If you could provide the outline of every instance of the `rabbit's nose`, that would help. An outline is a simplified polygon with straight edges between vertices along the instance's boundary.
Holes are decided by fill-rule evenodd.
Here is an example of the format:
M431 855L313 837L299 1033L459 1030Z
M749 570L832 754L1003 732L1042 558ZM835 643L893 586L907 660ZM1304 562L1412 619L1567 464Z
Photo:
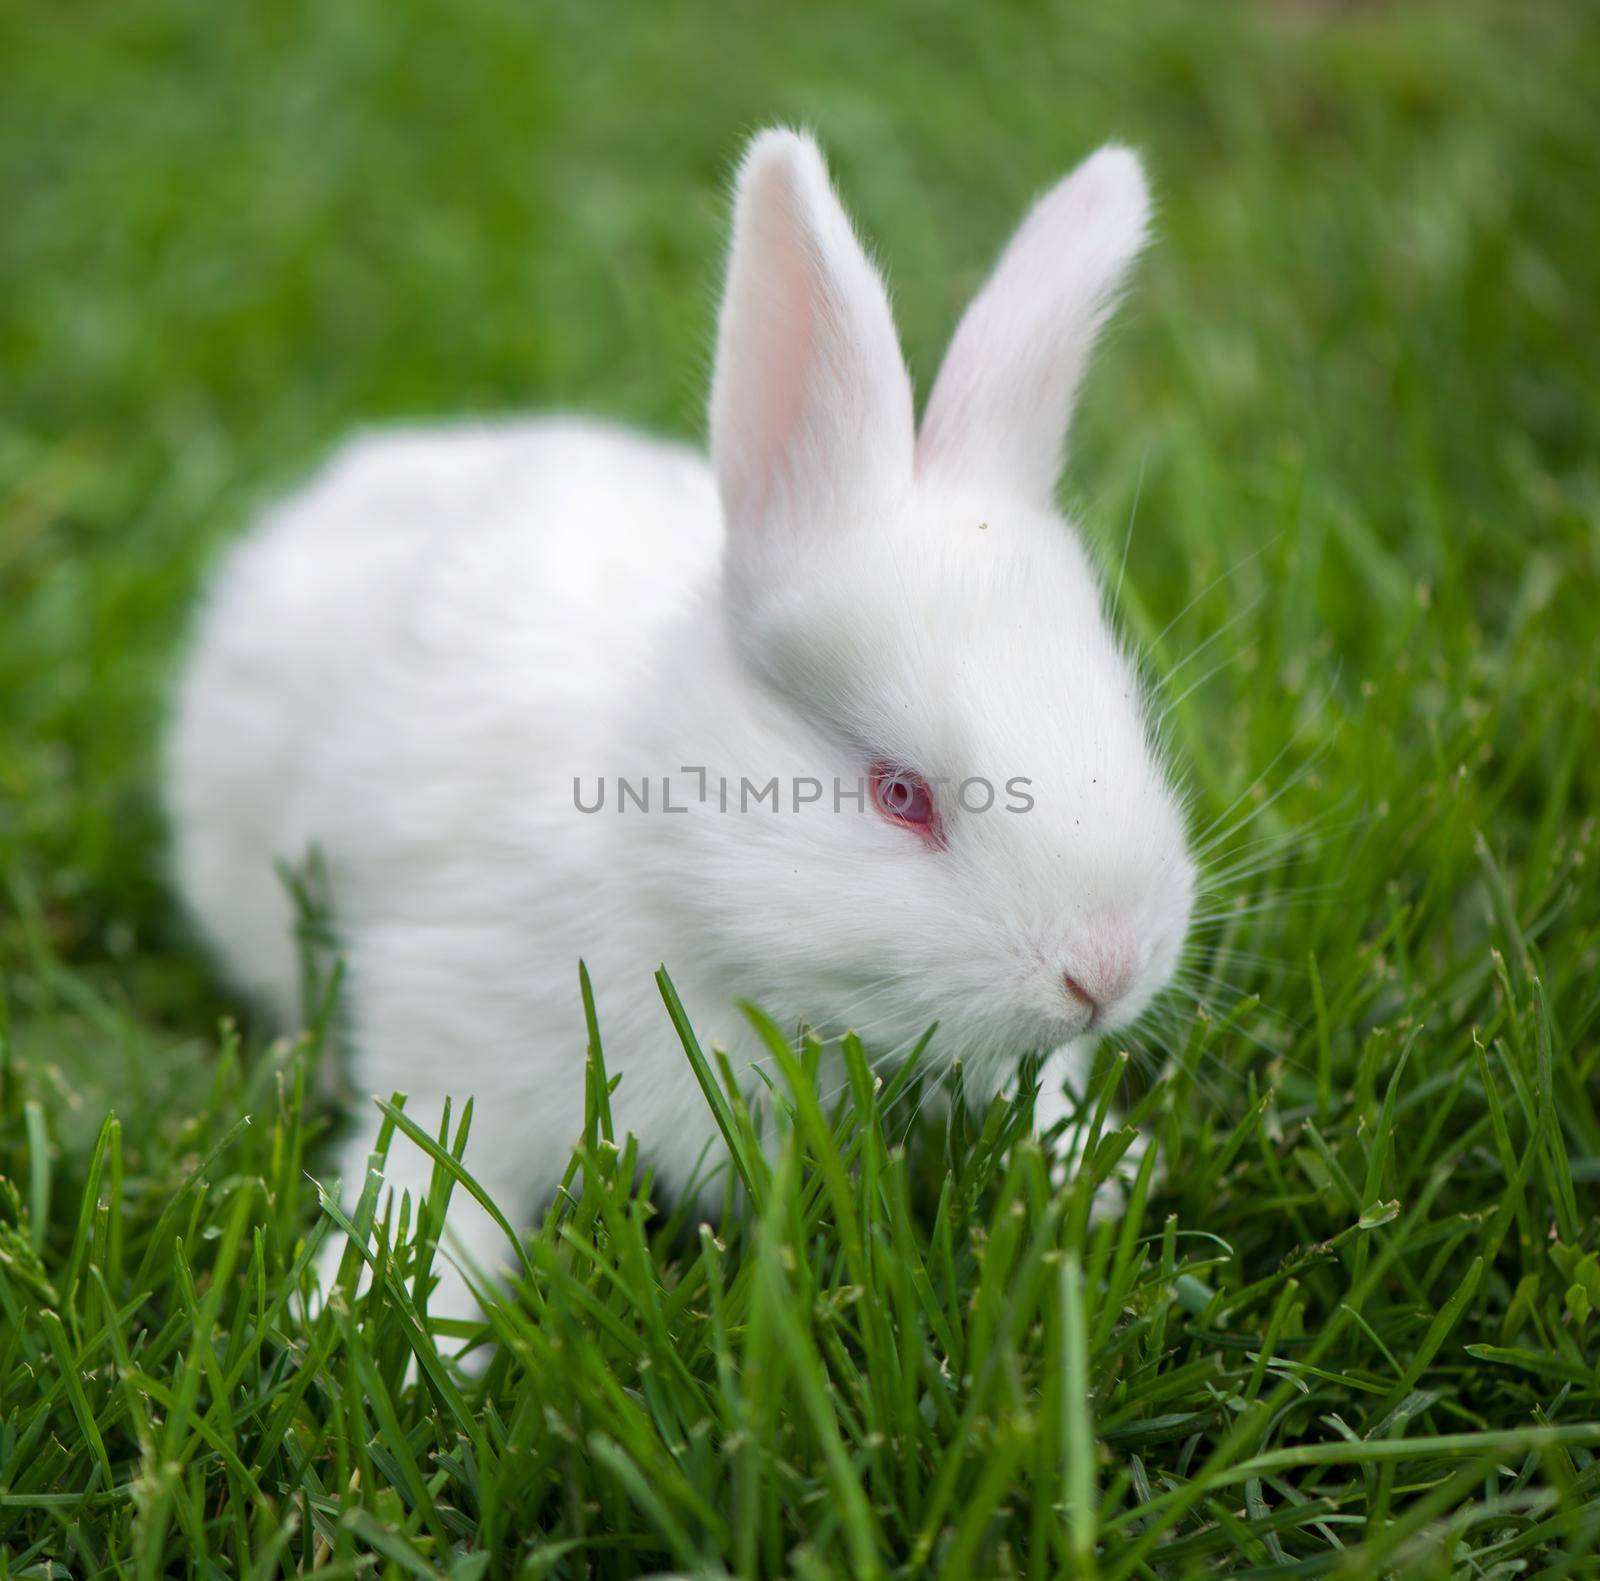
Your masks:
M1061 978L1063 992L1070 1003L1089 1011L1089 1028L1097 1026L1103 1018L1105 1009L1123 997L1133 985L1134 972L1131 960L1119 954L1107 954L1063 971Z
M1091 1025L1099 1013L1099 1004L1074 974L1069 970L1062 973L1062 984L1066 997L1074 1004L1089 1011Z

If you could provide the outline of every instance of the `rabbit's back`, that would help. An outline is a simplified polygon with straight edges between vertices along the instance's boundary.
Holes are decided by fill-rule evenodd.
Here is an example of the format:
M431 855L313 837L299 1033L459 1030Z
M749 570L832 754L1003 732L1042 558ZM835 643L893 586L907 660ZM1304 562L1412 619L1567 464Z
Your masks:
M179 882L188 905L232 976L288 1024L298 1015L299 974L290 903L275 864L299 862L314 845L344 874L414 875L418 843L445 837L428 812L438 805L496 815L485 803L519 773L575 760L575 733L603 730L616 692L647 658L657 628L713 574L722 532L710 471L693 451L600 423L551 419L374 432L348 443L308 485L265 514L226 557L213 581L184 677L169 743L168 784ZM333 897L351 913L382 911L383 895L358 892ZM540 760L515 762L530 742L543 744Z

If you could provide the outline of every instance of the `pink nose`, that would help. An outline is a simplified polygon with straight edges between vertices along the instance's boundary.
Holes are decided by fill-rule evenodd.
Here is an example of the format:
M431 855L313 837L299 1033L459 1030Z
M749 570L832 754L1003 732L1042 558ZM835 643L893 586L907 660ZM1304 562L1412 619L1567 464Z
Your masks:
M1125 995L1131 986L1134 974L1130 963L1118 959L1104 959L1082 964L1076 972L1070 969L1063 971L1061 979L1064 993L1069 1001L1089 1011L1091 1026L1099 1021L1105 1008Z
M1074 1003L1089 1010L1092 1020L1099 1014L1099 1005L1095 999L1078 979L1069 970L1062 973L1063 988L1067 998Z

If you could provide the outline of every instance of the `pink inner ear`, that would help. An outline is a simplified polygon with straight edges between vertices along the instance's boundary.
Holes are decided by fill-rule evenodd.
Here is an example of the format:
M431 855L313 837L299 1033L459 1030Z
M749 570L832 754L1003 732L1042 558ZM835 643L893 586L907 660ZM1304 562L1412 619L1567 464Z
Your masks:
M755 139L741 174L727 287L723 302L711 406L712 457L734 546L745 530L782 513L782 528L841 520L862 507L889 478L897 488L910 476L913 437L910 389L881 278L866 256L832 190L816 147L793 133L768 132Z
M774 181L758 193L756 206L751 214L753 278L733 282L737 294L724 343L729 360L726 416L728 444L723 459L725 485L731 490L731 508L758 516L793 473L795 447L802 441L808 395L814 386L818 345L818 285L797 218L790 210L791 193Z

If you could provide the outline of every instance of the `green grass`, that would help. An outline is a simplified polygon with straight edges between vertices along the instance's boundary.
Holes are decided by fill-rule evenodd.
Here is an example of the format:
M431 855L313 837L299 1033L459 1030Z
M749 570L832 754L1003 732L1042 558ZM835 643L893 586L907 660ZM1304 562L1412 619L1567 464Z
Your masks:
M601 1576L645 1574L1043 1576L1596 1574L1600 1519L1600 1113L1600 13L1583 1L1035 7L459 5L90 3L0 9L0 1309L0 1574L42 1575ZM1127 553L1121 616L1148 649L1219 877L1183 988L1082 1098L1089 1171L1065 1186L1015 1105L923 1105L933 1066L819 1109L804 1056L782 1055L766 1104L793 1117L772 1159L689 1036L683 1075L715 1096L750 1204L711 1232L650 1210L626 1140L609 1136L599 1049L575 1194L522 1244L520 1295L492 1304L493 1361L467 1378L424 1315L434 1211L364 1229L380 1278L305 1321L297 1294L331 1217L316 1201L328 1115L307 1098L320 1040L237 1039L164 885L154 748L186 612L211 552L354 422L556 403L698 432L729 161L751 126L785 117L817 126L854 208L886 258L922 388L958 308L1027 196L1107 136L1139 143L1161 190L1160 238L1089 385L1068 487L1110 566ZM1126 1141L1114 1094L1156 1140L1123 1217L1089 1223L1090 1191ZM435 1151L437 1193L474 1189L454 1132ZM391 1106L378 1147L426 1143Z

